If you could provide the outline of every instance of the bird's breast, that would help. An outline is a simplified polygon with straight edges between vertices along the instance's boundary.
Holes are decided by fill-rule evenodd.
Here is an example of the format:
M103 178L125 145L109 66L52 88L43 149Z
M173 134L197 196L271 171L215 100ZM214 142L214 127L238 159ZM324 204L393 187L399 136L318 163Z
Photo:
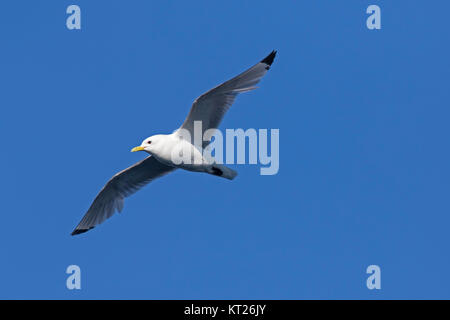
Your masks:
M188 142L183 140L176 140L166 144L156 153L154 155L159 161L167 165L182 168L189 170L193 170L197 171L199 168L197 167L203 167L205 164L201 150L197 149L195 146Z

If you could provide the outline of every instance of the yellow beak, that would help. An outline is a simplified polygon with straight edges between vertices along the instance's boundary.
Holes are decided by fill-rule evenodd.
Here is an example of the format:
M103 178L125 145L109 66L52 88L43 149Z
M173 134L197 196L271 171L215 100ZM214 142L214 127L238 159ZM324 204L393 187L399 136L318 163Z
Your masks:
M140 147L135 147L130 151L132 152L143 151L144 149L144 147L138 146Z

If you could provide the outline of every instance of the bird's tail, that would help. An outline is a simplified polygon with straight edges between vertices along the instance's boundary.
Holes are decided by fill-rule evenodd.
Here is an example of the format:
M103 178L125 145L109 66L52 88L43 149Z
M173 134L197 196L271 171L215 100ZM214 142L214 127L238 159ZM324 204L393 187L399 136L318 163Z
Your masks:
M211 166L210 170L208 170L208 173L225 178L231 180L232 180L237 176L237 172L234 170L223 165L219 164L215 164Z

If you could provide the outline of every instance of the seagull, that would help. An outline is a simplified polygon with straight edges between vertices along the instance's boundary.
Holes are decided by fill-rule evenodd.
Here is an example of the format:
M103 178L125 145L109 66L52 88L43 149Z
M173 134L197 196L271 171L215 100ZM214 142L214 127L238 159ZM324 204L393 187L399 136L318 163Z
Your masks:
M242 73L203 94L194 101L190 111L182 126L171 134L158 134L145 139L140 146L133 148L131 152L143 151L149 154L147 158L116 174L109 180L96 197L86 213L71 235L77 235L87 232L111 217L116 211L121 212L124 205L124 199L131 195L150 182L179 168L191 171L202 172L232 180L237 175L235 171L223 165L214 163L204 157L201 149L206 147L211 141L203 142L200 148L186 139L184 133L188 133L194 137L194 123L200 120L202 137L207 129L216 130L226 112L233 103L238 94L256 89L256 85L271 67L276 54L275 50L258 63ZM173 151L188 152L193 161L180 163L173 161Z

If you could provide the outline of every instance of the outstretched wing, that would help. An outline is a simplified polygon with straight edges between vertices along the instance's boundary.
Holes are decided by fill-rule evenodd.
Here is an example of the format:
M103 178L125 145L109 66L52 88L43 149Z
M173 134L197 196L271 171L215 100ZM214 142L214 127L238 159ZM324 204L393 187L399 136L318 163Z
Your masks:
M117 211L121 212L124 202L124 198L129 196L151 181L168 173L176 168L168 166L161 163L153 157L150 156L145 159L122 171L113 176L106 184L95 199L89 209L71 235L75 235L83 233L93 228L113 215Z
M202 136L207 129L216 129L219 125L225 113L233 103L237 94L255 89L255 86L266 73L275 59L276 51L272 51L268 56L248 70L212 89L202 95L195 100L188 115L180 129L187 129L190 133L192 138L194 134L194 121L202 121ZM204 147L210 142L204 142Z

